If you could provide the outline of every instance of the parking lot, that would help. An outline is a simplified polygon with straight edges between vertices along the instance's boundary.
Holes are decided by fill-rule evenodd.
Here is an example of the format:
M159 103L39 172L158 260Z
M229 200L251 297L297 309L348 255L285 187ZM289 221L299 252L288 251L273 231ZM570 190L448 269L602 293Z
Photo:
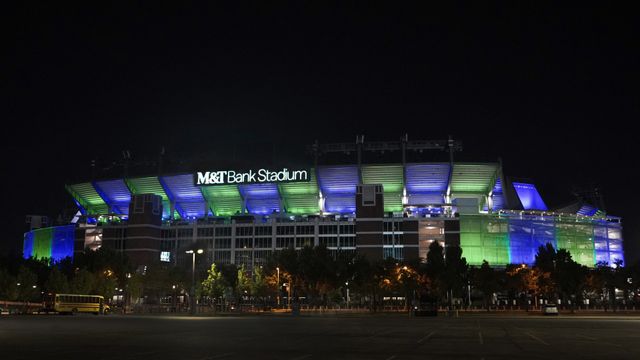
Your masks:
M5 316L0 319L0 346L4 358L11 359L86 359L88 355L93 359L246 359L250 358L271 359L483 359L600 359L614 357L620 359L640 359L640 317L566 316L554 317L494 315L466 315L458 318L438 317L409 317L405 315L381 315L308 316L293 317L288 315L225 317L151 316L95 316L89 315L67 316Z

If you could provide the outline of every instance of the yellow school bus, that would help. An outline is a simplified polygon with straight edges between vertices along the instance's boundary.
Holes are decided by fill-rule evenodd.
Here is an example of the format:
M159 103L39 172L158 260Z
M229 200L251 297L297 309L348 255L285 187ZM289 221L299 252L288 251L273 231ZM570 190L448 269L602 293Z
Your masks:
M61 313L82 313L82 312L98 314L108 314L110 309L108 305L104 303L104 297L99 295L60 294L49 294L45 300L45 308Z

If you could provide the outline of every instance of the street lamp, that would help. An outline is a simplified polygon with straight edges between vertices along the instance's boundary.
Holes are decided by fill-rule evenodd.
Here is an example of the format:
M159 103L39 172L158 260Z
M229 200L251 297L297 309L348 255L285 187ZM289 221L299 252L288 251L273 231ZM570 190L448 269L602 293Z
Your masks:
M347 310L349 307L350 300L349 291L349 282L347 282L349 281L345 282L346 287L347 286L346 290Z
M196 250L189 250L185 251L185 253L190 254L192 254L192 282L190 298L191 298L191 314L194 315L196 314L195 288L195 266L196 252L197 254L201 254L205 251L202 249L198 249Z
M173 294L172 299L172 312L176 312L177 311L176 307L177 309L176 289L176 284L172 285Z
M283 286L285 286L287 289L287 308L290 308L291 302L291 288L290 283L284 283Z
M280 271L279 267L276 267L277 273L277 287L276 285L277 293L277 302L278 308L280 305L280 289L279 285L280 275Z

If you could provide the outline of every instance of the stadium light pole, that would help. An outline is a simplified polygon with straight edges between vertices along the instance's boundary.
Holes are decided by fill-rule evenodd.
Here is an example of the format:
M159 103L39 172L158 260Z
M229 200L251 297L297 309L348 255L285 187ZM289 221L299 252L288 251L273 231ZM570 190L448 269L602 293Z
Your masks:
M196 314L196 310L195 287L195 268L196 252L197 254L201 254L205 251L202 249L199 249L195 250L189 250L185 251L185 253L190 254L192 254L192 283L190 295L191 301L191 315L195 315Z

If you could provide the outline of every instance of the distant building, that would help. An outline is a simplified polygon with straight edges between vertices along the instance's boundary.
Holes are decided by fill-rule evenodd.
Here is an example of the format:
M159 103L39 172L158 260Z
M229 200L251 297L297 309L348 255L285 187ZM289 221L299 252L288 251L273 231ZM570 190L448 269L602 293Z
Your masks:
M477 266L484 260L495 266L517 263L533 264L539 246L550 243L555 247L569 250L576 261L590 267L601 261L612 265L616 259L623 259L621 221L586 203L580 203L561 209L549 210L534 183L505 178L500 163L462 163L453 161L453 149L458 143L451 141L405 141L396 142L314 145L312 149L316 156L313 165L305 168L197 169L192 173L168 174L101 180L68 185L67 190L76 202L81 215L75 224L29 231L25 234L24 256L60 258L88 248L108 247L126 253L137 266L164 262L180 265L192 261L184 254L186 249L204 248L208 263L244 265L248 269L264 264L271 253L285 248L324 245L334 253L361 253L371 258L424 259L432 242L437 240L444 246L460 246L468 262ZM407 162L405 152L438 149L451 151L450 161L442 162ZM397 163L363 163L361 154L367 151L398 151L402 160ZM318 154L338 152L357 154L357 160L347 165L318 164Z

